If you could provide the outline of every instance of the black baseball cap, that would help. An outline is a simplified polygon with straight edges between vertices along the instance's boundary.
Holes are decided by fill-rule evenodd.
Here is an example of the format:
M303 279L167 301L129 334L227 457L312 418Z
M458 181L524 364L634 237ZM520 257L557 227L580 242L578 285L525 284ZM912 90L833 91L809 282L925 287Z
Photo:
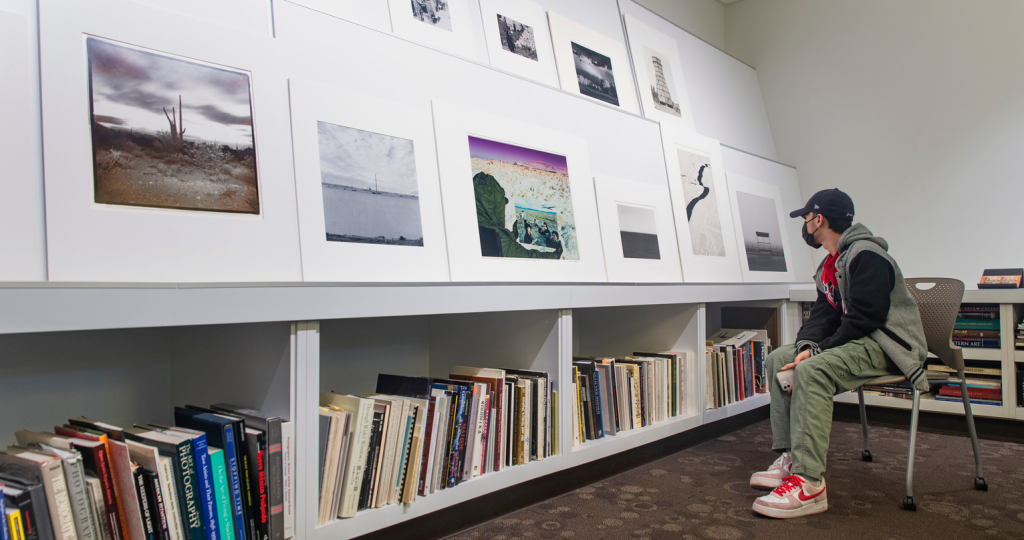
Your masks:
M829 217L841 219L848 219L852 220L854 216L854 205L852 200L846 193L836 188L819 191L811 196L804 207L790 213L791 218L801 217L809 213L817 213Z

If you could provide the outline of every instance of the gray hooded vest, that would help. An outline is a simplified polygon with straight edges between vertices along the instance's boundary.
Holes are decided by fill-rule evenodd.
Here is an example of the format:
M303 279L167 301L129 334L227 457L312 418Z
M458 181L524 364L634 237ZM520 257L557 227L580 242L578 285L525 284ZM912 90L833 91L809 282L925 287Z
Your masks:
M892 266L895 276L895 283L890 293L890 310L883 326L867 335L877 342L883 351L910 381L922 391L929 390L924 368L927 352L926 339L918 307L907 287L901 270L895 261L887 252L888 244L883 238L874 236L869 229L860 223L856 223L842 234L838 243L840 254L836 262L836 276L841 298L848 298L847 277L850 262L862 251L871 251L887 260ZM821 292L825 290L822 278L822 269L819 265L815 278L816 286Z

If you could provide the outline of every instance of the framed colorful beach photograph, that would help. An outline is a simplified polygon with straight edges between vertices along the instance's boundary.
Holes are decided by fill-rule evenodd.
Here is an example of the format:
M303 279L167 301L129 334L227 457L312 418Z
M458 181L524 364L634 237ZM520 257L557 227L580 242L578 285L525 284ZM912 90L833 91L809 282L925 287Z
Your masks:
M502 281L533 282L606 281L594 192L585 142L581 139L501 117L435 101L433 105L435 130L450 267L453 281Z
M307 281L390 282L409 281L449 281L447 260L430 109L419 110L309 81L293 79L289 81L303 279Z
M661 127L668 178L684 282L742 282L743 278L740 268L729 196L719 142L683 129L679 126L662 122Z
M40 6L40 30L48 268L51 281L293 281L300 278L294 192L291 177L287 96L277 51L270 37L220 26L126 0L87 0L58 6L50 3ZM183 30L191 39L179 39Z
M651 282L666 283L682 281L671 206L668 190L664 183L655 184L617 179L597 174L595 184L608 279L612 282Z

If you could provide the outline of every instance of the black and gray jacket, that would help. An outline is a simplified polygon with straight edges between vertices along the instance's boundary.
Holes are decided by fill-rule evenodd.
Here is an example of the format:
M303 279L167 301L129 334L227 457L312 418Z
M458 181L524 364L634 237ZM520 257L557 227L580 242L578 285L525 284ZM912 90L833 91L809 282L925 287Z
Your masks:
M842 234L838 244L839 256L836 262L838 291L832 291L833 300L840 309L833 308L827 297L828 290L822 279L822 262L814 276L819 295L812 307L809 319L798 332L796 345L799 350L810 348L814 354L866 336L874 339L885 353L913 384L923 391L929 390L923 366L927 355L926 340L918 308L906 285L900 268L887 252L888 244L884 239L875 236L862 224L856 223Z

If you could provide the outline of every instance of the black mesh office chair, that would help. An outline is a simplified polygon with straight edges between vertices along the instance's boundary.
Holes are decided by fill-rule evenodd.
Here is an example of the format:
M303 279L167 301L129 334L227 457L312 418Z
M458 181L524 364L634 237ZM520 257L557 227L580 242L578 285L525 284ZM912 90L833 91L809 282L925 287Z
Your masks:
M976 470L975 490L988 491L987 482L983 475L982 459L970 404L964 370L964 361L961 348L951 344L952 332L964 291L964 283L958 280L947 278L914 278L904 280L919 308L927 342L927 349L949 367L956 370L957 378L950 377L949 382L959 382L967 425L974 453ZM915 448L920 404L920 391L912 386L913 398L906 479L906 495L903 501L903 509L915 511L917 506L913 496L913 480ZM864 439L863 460L872 462L863 387L859 387L857 391ZM879 377L864 383L868 385L892 384L906 381L906 377L900 375Z

